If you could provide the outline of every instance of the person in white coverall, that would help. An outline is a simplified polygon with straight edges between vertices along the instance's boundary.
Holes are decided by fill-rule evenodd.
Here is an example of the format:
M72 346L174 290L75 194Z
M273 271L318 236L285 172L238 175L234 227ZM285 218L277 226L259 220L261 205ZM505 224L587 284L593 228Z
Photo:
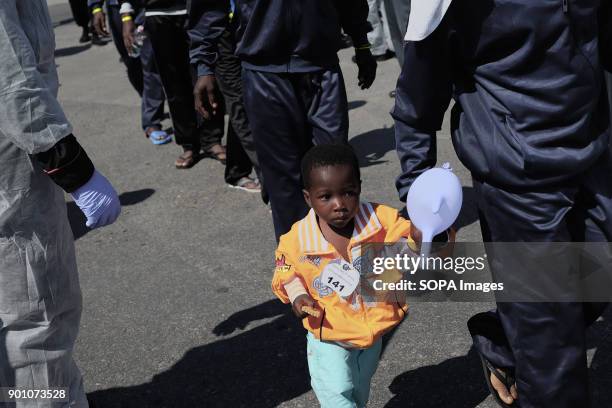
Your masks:
M81 314L81 297L74 251L74 239L68 222L63 190L70 193L87 218L87 226L94 228L112 223L119 216L120 206L116 192L107 180L98 172L72 134L72 129L57 100L58 81L54 59L54 36L46 0L0 0L0 387L38 390L56 387L68 388L68 400L64 402L25 400L17 402L0 402L0 407L88 407L80 373L72 357Z

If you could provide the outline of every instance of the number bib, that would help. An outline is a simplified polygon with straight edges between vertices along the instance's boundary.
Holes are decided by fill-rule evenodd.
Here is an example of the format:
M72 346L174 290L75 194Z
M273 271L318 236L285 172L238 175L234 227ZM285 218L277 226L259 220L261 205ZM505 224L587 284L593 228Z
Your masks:
M349 297L355 290L359 283L360 275L356 268L342 259L341 263L329 263L324 269L321 276L322 283L343 297Z

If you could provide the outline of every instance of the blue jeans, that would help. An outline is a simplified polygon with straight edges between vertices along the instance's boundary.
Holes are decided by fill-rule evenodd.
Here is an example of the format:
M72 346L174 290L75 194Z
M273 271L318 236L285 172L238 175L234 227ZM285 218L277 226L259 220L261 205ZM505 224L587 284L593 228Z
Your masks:
M362 408L366 406L369 396L371 379L375 372L379 361L382 345L381 338L368 349L346 349L334 343L317 340L310 331L307 335L307 357L312 387L320 403L322 408Z

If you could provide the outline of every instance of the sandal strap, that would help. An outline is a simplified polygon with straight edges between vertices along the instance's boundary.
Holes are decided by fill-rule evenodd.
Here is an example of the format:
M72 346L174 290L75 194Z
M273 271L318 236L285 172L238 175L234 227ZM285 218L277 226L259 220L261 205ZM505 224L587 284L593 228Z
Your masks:
M515 384L515 380L513 375L507 370L499 368L494 367L487 359L483 358L483 360L491 373L507 387L509 391L511 386Z
M217 143L207 148L207 151L214 154L225 153L226 153L226 147L221 144Z
M227 156L227 151L225 147L223 145L219 144L214 144L216 145L211 146L205 150L205 152L206 156L216 158L214 159L221 160L226 160Z

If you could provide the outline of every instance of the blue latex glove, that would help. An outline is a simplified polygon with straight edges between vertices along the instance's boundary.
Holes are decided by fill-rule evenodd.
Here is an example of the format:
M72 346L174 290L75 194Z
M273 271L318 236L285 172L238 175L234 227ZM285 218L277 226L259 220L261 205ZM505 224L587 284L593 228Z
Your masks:
M84 185L71 194L75 202L84 214L87 219L86 226L92 228L100 227L111 224L116 220L121 211L121 205L117 194L110 182L101 174L96 169L90 180Z

